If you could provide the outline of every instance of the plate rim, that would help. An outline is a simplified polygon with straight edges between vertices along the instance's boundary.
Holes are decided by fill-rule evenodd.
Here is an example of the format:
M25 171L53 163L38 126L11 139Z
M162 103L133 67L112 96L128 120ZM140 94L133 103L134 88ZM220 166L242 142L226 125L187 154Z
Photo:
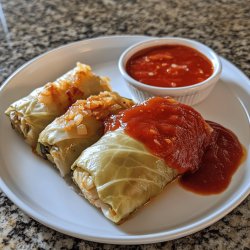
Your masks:
M38 212L31 208L20 199L11 188L9 188L0 175L0 187L6 195L15 205L29 216L40 223L61 233L82 239L96 242L112 244L140 244L153 243L172 240L187 236L203 229L218 221L233 210L236 207L250 194L250 182L240 193L241 195L234 196L226 205L226 209L225 207L218 209L207 217L202 219L187 226L183 226L179 229L177 229L155 233L135 235L126 235L107 237L109 236L95 236L86 234L81 234L66 230L61 226L56 225ZM154 37L139 35L113 35L111 36L104 36L80 40L57 47L39 55L25 63L16 70L5 80L0 88L0 92L2 92L11 80L24 69L41 58L56 51L63 50L69 47L86 42L96 40L106 40L119 38L134 39L149 39ZM222 61L228 64L249 82L249 88L250 86L250 81L243 71L226 59L222 57Z

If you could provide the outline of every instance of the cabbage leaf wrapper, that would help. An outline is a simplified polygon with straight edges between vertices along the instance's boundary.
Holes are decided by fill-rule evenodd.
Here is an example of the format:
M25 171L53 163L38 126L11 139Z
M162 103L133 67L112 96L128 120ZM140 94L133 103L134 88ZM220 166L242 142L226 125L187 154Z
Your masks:
M45 85L34 90L27 96L13 103L5 112L9 117L13 128L22 135L27 143L34 147L36 146L38 137L41 131L57 117L65 113L69 106L79 99L85 99L91 95L97 94L103 91L110 91L109 80L107 77L99 77L92 72L90 66L81 63L77 63L76 67L71 70L53 82L50 82Z
M36 150L38 154L52 162L59 170L62 176L66 175L71 171L71 166L84 149L95 143L104 133L104 119L111 115L116 114L120 111L131 107L134 103L132 100L125 98L114 92L105 91L100 93L101 94L91 96L85 100L79 100L71 106L65 114L57 118L44 129L40 134Z
M73 179L87 200L96 207L100 208L106 217L115 223L120 223L129 215L152 198L161 192L166 185L177 177L178 173L175 169L169 167L164 160L154 155L148 151L142 143L134 139L125 133L123 128L118 129L107 133L96 143L82 152L82 153L72 166L73 171Z

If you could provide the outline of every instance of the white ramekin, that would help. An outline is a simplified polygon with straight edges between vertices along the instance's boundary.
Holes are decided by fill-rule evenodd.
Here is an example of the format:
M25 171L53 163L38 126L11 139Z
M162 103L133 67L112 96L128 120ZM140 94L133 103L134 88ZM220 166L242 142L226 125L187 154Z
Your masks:
M204 100L210 93L219 79L221 72L222 68L220 60L217 54L211 49L203 44L193 40L181 38L169 37L164 38L160 38L144 41L136 44L132 46L125 50L121 56L118 63L119 69L128 86L131 93L135 99L139 102L141 102L153 96L170 96L174 98L178 101L189 105L193 105L198 103ZM183 87L157 87L144 84L132 78L126 71L126 65L128 60L137 52L147 48L158 46L167 45L172 45L184 45L193 48L197 50L208 58L211 62L213 66L214 70L212 75L207 79L197 84Z

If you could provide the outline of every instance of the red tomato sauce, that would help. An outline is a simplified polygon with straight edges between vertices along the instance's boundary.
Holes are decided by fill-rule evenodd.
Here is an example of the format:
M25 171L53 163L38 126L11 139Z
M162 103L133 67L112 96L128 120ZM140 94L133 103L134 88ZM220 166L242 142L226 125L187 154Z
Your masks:
M173 168L177 169L180 174L189 171L194 171L197 169L204 151L209 143L211 138L211 129L203 119L200 114L191 107L177 102L171 98L156 97L150 99L144 103L123 111L117 115L110 118L105 125L107 131L114 130L120 127L124 128L127 134L141 142L155 155L165 160L166 163Z
M207 150L203 156L202 160L197 171L193 173L187 173L182 176L179 180L180 184L185 188L191 191L202 194L216 194L221 192L225 190L228 186L230 182L233 175L242 161L244 154L243 148L237 138L233 132L227 129L216 123L208 121L209 125L214 129L213 135L213 139Z
M155 97L141 104L120 112L118 115L112 116L105 122L105 132L114 130L122 126L126 133L137 140L143 143L148 150L153 154L165 160L166 164L170 167L174 168L182 175L179 179L181 186L190 191L201 194L216 194L225 190L228 186L234 173L237 169L245 156L244 150L235 134L231 131L216 123L209 121L205 122L199 113L189 106L177 102L171 98Z
M151 48L140 51L129 59L126 65L126 71L131 77L142 83L149 85L161 87L182 87L196 84L205 80L211 76L214 70L211 61L204 55L192 48L181 45L166 45L162 46L152 47Z

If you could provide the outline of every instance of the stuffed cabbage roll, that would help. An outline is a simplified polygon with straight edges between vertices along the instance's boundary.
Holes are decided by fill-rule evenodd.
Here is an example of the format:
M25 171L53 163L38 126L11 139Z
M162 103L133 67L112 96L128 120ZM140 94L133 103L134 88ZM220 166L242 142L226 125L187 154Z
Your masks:
M116 223L118 223L136 209L147 202L151 198L157 195L164 188L166 184L170 182L176 177L178 173L175 169L168 167L164 160L154 155L140 142L134 139L125 133L123 129L118 129L110 133L106 133L97 143L85 150L73 165L73 179L80 189L85 197L93 205L101 209L106 217Z
M69 106L79 99L85 99L91 95L96 94L102 91L110 91L109 81L107 77L100 77L95 75L91 70L90 66L79 63L77 63L76 67L64 75L59 78L54 82L49 82L44 86L36 89L27 96L13 103L5 112L9 117L13 128L16 130L25 138L26 142L32 146L36 146L37 140L40 133L43 129L57 117L65 113Z
M62 176L64 176L70 172L70 167L84 149L96 142L104 133L104 119L110 115L115 114L124 109L129 108L134 104L132 100L125 98L114 92L109 92L105 91L95 96L91 96L85 100L79 100L71 106L65 114L58 118L57 118L42 131L38 139L37 150L38 154L51 161L59 170Z
M198 167L203 154L211 139L212 129L204 120L199 113L189 106L177 102L171 98L154 97L141 104L120 112L119 114L111 117L106 123L106 134L96 143L82 152L82 153L72 166L73 174L73 179L86 199L95 206L101 209L104 215L113 222L119 223L129 216L131 213L161 192L166 185L180 175L188 171L195 171Z

